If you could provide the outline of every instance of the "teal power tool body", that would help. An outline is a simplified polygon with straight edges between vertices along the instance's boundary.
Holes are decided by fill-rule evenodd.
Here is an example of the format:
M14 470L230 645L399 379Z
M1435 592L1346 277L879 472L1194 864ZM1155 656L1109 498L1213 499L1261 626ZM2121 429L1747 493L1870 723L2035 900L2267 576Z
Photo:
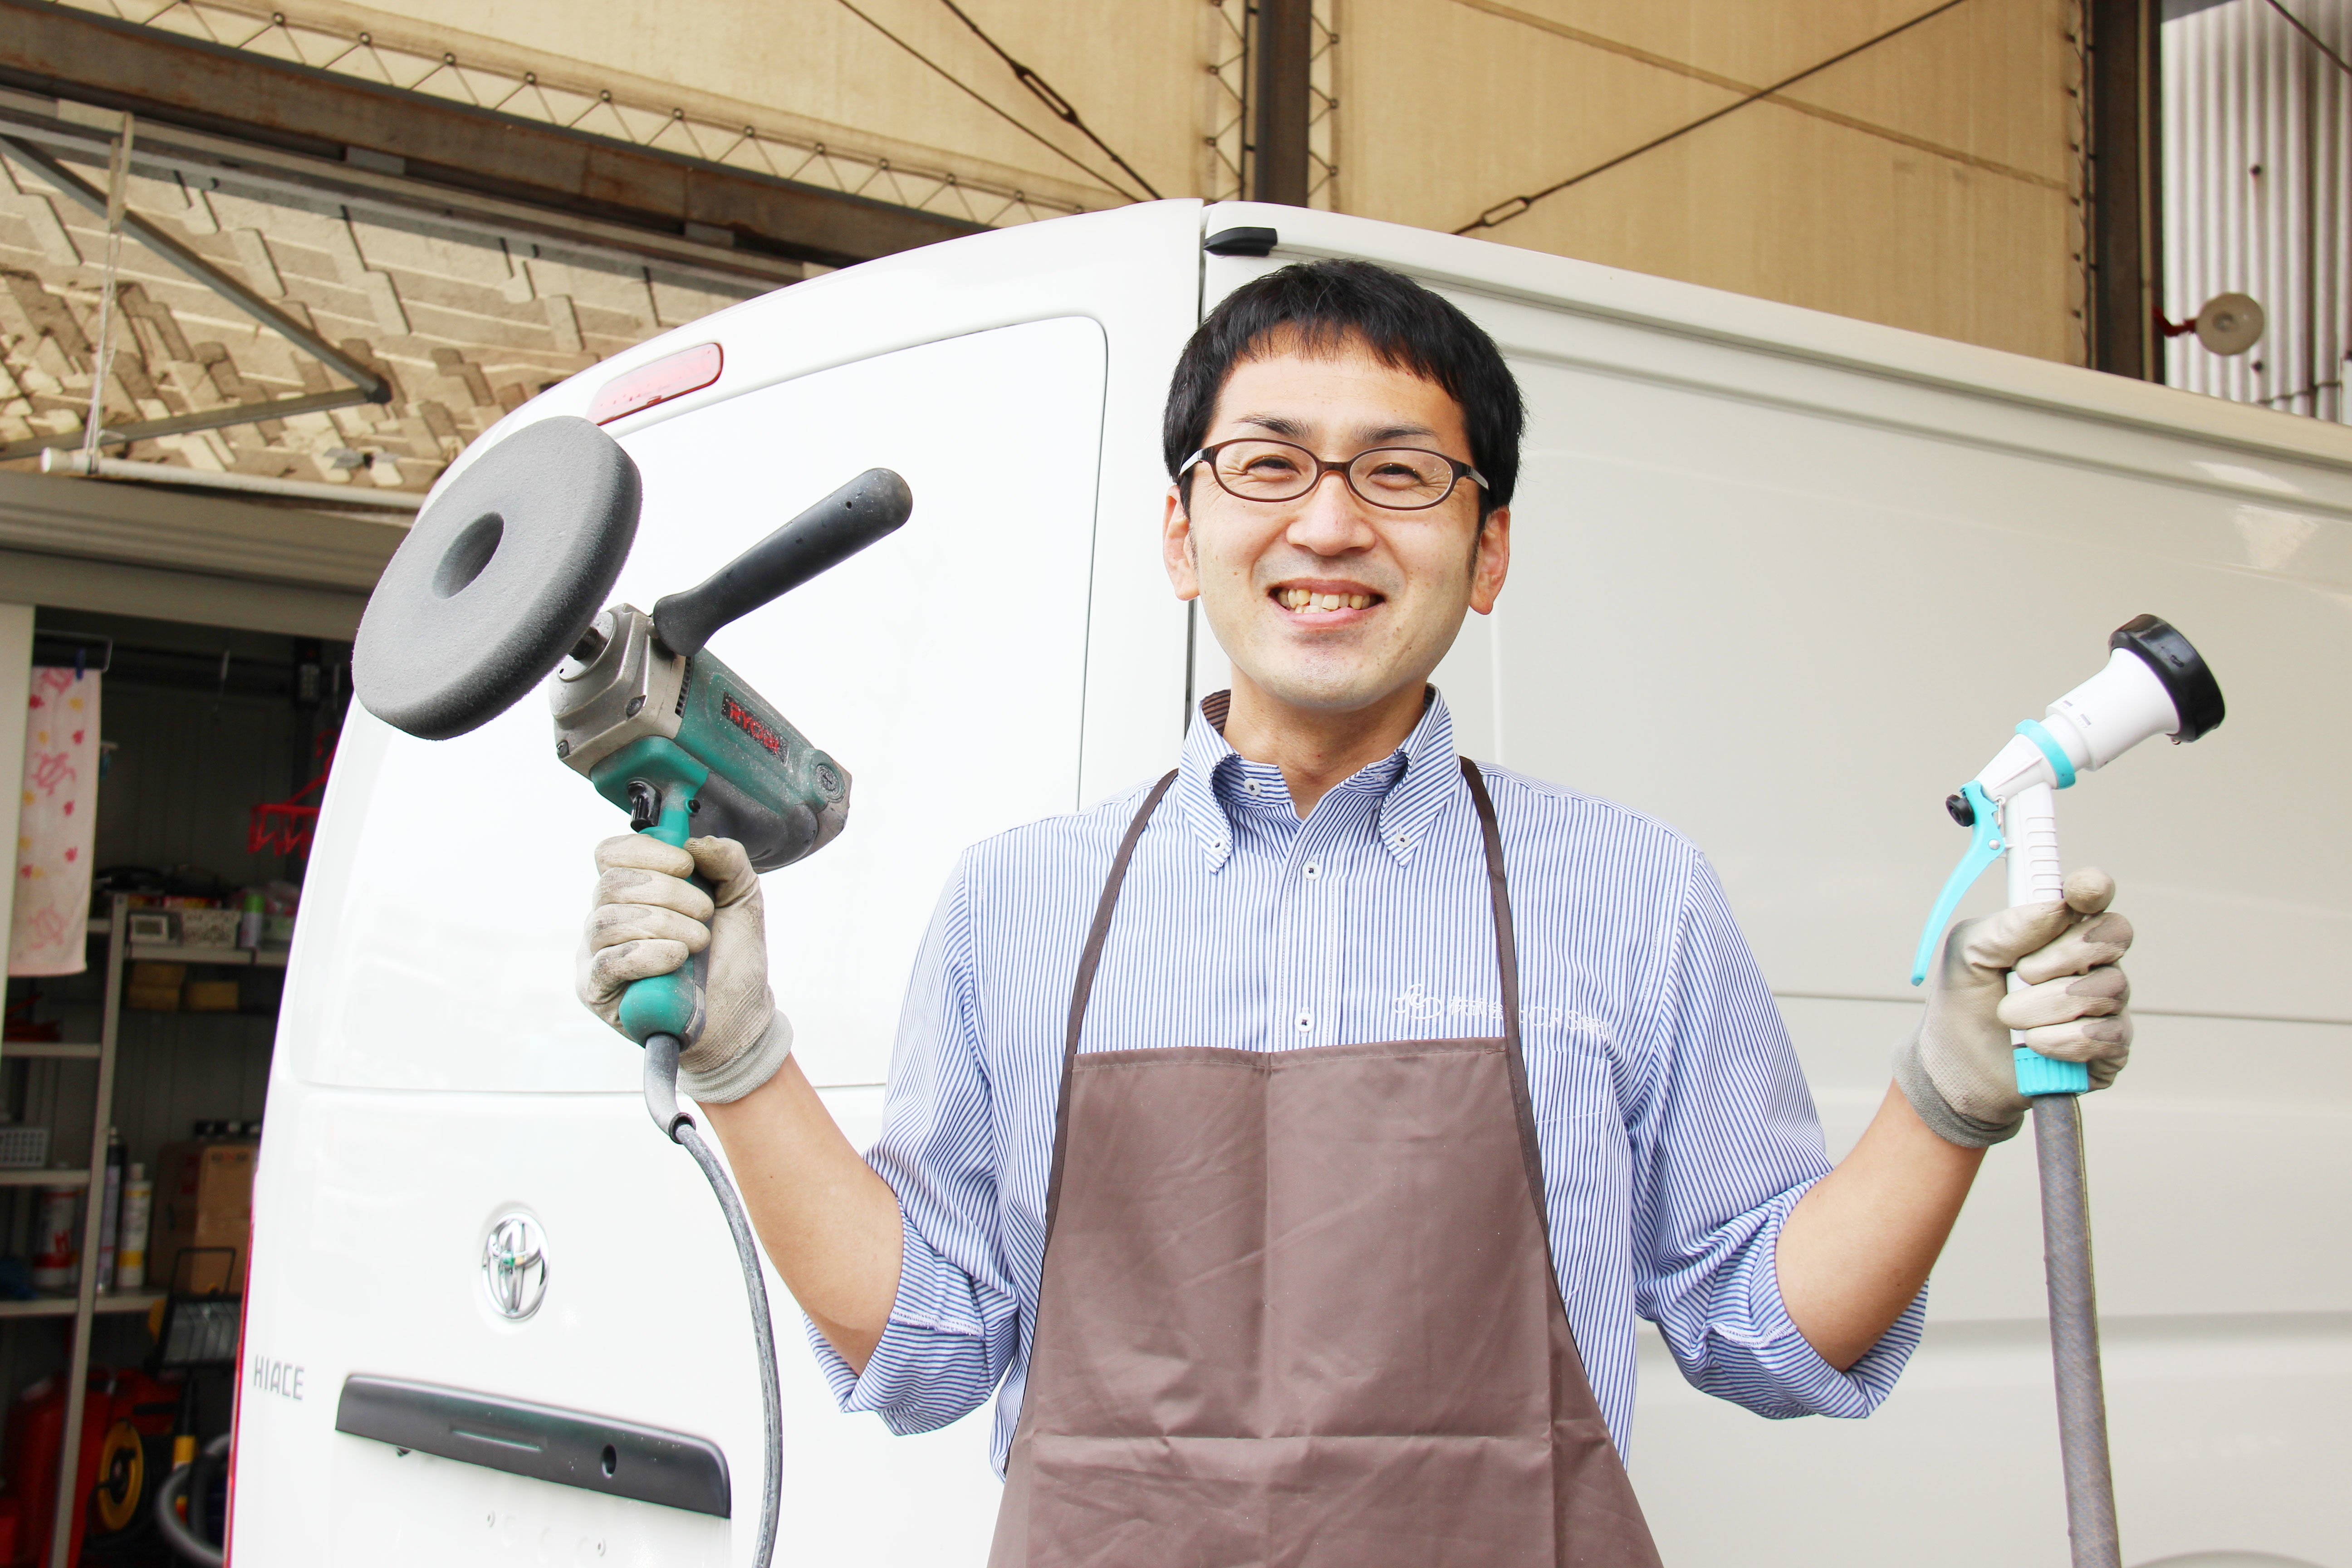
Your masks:
M650 614L625 603L604 605L635 536L642 489L635 467L613 439L584 420L557 416L520 430L472 463L420 516L372 595L353 650L354 688L368 710L410 733L436 741L466 733L506 710L544 679L553 713L556 755L628 816L632 828L681 847L690 837L734 837L763 873L813 854L843 830L851 779L706 647L711 635L898 529L912 510L907 483L888 469L869 469L785 524L695 588L658 599ZM761 1518L752 1563L764 1568L772 1559L781 1506L782 1418L772 1323L755 1240L731 1181L675 1094L679 1054L696 1026L693 981L685 971L634 982L618 1009L622 1031L646 1048L644 1094L655 1124L692 1155L719 1197L746 1282L761 1371L765 1442Z
M2111 634L2109 660L2100 672L2050 705L2042 719L2024 721L1983 770L1945 803L1956 821L1971 830L1970 845L1943 889L1922 932L1910 977L1916 986L1925 980L1960 900L1995 860L2007 859L2010 905L2047 904L2063 900L2063 869L2058 847L2055 795L2148 738L2164 733L2179 744L2194 741L2221 724L2224 700L2210 668L2185 637L2157 616L2143 615ZM2120 1568L2120 1552L2107 1440L2078 1099L2091 1086L2086 1065L2043 1057L2015 1037L2013 1049L2019 1089L2032 1104L2044 1229L2045 1261L2070 1535L2074 1568Z
M873 469L787 524L698 588L658 600L651 615L623 603L598 615L558 668L549 688L558 756L630 816L632 827L677 846L690 837L725 837L741 841L755 868L765 871L801 858L833 839L846 820L849 776L705 647L711 631L822 571L904 521L911 503L902 479ZM683 1036L692 1021L691 988L682 973L636 982L625 996L620 1015L623 1030L642 1044L656 1035Z

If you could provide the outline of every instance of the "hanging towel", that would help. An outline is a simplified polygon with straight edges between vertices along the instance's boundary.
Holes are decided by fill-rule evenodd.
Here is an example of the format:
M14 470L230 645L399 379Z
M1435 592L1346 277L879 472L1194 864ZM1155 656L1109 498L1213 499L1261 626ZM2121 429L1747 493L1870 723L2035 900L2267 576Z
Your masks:
M16 890L6 971L11 975L58 975L81 973L86 967L85 936L90 901L100 752L100 674L37 666L31 670L31 695L26 721L24 775L15 860Z

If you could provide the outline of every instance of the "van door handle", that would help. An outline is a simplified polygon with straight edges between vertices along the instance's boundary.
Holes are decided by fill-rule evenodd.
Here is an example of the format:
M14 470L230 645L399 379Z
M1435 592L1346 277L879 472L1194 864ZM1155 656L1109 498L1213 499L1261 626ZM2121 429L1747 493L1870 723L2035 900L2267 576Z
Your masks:
M725 1518L731 1517L730 1477L724 1452L707 1439L596 1415L534 1404L489 1394L390 1378L352 1374L344 1380L337 1408L338 1432L546 1481Z

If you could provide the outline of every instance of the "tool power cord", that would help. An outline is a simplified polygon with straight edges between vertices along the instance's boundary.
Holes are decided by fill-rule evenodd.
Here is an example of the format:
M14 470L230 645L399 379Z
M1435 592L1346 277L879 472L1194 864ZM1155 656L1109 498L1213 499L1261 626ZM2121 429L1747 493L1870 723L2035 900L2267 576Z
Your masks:
M674 1036L656 1034L646 1039L644 1091L648 1111L664 1134L685 1148L702 1170L719 1201L735 1245L748 1296L756 1346L763 1408L764 1458L760 1531L751 1561L752 1568L770 1568L779 1523L782 1459L781 1399L772 1321L761 1261L748 1217L730 1177L690 1115L679 1110L675 1088L681 1044Z

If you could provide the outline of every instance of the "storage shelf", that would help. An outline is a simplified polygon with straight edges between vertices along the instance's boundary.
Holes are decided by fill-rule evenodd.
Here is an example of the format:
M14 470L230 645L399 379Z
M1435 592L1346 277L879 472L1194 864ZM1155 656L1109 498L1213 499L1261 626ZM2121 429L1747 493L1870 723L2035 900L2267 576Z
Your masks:
M226 966L287 967L287 950L264 949L257 952L236 948L207 947L190 947L179 944L134 942L128 944L129 957L133 961L154 961Z
M22 1317L72 1317L77 1310L77 1297L68 1296L42 1296L28 1300L0 1300L0 1319ZM164 1297L161 1291L141 1290L103 1293L97 1296L94 1309L99 1314L143 1312Z
M0 1058L66 1058L96 1059L103 1048L99 1043L33 1041L0 1041Z
M85 1169L52 1169L31 1167L0 1169L0 1186L87 1186L90 1173Z
M111 930L110 921L105 918L90 918L87 923L87 934L94 936L110 934Z

